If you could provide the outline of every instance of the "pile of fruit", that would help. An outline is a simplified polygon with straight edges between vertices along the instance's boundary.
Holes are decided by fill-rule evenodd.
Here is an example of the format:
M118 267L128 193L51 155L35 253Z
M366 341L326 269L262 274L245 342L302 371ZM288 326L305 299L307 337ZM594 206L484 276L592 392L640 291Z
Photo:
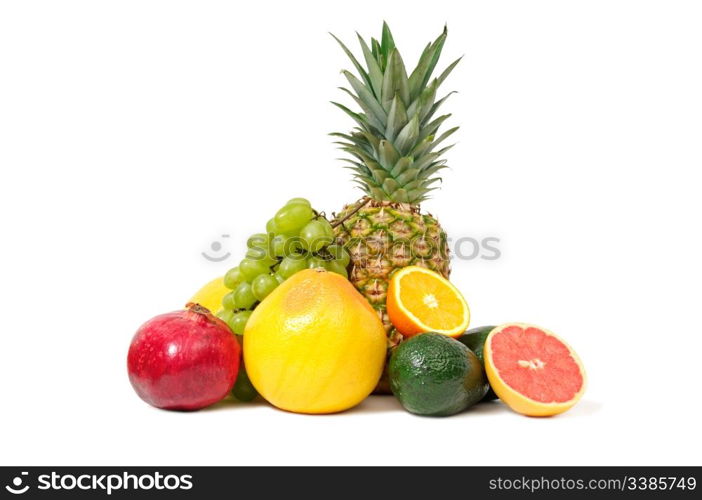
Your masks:
M459 61L452 62L438 77L433 75L446 38L446 30L424 49L415 68L408 74L388 26L384 22L381 40L359 38L365 66L337 39L358 73L343 72L351 89L343 89L361 109L356 112L339 103L333 103L356 122L351 132L334 134L365 197L342 208L330 221L304 198L292 198L266 224L265 231L251 236L241 263L200 290L184 309L155 317L139 328L128 352L128 374L136 393L153 407L175 410L197 410L231 396L244 403L260 397L283 410L311 414L339 412L357 405L372 393L393 393L405 409L419 415L445 416L456 414L481 401L500 400L515 411L530 416L556 415L574 406L585 390L585 372L576 354L565 342L544 328L518 323L469 329L470 309L461 293L451 282L447 236L436 218L419 208L440 179L437 173L446 167L445 153L452 145L439 147L458 127L438 132L450 115L435 116L451 93L438 97L438 89Z

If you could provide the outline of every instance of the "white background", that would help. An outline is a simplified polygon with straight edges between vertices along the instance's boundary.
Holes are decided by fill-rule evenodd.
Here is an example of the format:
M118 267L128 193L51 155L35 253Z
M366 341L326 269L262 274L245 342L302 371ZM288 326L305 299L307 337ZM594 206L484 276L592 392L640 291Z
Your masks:
M702 11L699 1L355 2L350 3L143 1L6 1L0 5L0 304L0 464L14 464L700 464L700 310L702 267L700 172L702 165ZM126 350L135 329L150 316L181 307L197 288L235 264L234 258L217 265L200 256L217 239L239 258L246 235L260 229L279 205L292 196L309 196L317 208L332 212L358 197L326 133L350 128L351 122L327 101L341 98L339 69L351 66L327 32L332 31L355 48L354 31L378 37L383 18L389 21L408 66L448 20L449 32L443 63L466 54L444 88L460 91L446 105L460 129L442 190L425 205L453 236L500 237L501 260L454 261L452 277L472 306L473 326L510 321L534 322L558 332L576 348L589 371L589 388L582 402L567 414L549 419L522 418L496 402L447 419L418 418L403 411L392 397L375 397L345 414L315 417L283 413L265 405L222 405L197 413L172 413L151 409L132 392L125 369Z

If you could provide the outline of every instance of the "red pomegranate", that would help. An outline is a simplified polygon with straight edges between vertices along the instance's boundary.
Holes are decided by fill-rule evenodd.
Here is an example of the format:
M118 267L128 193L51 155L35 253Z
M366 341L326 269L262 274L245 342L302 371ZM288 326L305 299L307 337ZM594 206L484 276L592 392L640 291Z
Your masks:
M224 398L232 388L238 374L240 355L240 347L229 327L205 308L197 304L188 304L187 309L159 315L144 323L135 334L129 349L127 363L130 382L141 399L158 408L173 410L196 410L217 402Z

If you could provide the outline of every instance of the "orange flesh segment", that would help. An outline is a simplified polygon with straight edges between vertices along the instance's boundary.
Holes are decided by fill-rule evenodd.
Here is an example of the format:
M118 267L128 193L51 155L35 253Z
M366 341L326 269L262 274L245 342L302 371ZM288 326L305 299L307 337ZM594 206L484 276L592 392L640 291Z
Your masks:
M464 305L452 289L439 280L430 275L419 272L411 272L401 277L399 284L399 290L400 300L405 310L409 312L423 324L433 330L441 330L445 331L454 330L463 323L465 312Z
M584 380L578 363L574 360L568 347L559 340L537 328L531 327L523 328L516 325L511 325L494 335L491 341L493 363L500 377L506 384L519 393L535 401L545 403L560 403L572 400L583 386Z

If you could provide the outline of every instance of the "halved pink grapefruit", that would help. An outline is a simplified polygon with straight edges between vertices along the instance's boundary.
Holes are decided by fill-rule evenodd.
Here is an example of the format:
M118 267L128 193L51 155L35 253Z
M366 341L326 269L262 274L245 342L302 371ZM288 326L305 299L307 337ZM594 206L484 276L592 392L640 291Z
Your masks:
M499 398L513 410L519 413L530 416L552 416L566 411L576 404L584 392L586 384L586 375L582 364L576 353L561 339L550 331L536 326L520 323L509 323L497 327L491 331L486 340L484 348L485 367L490 385Z

